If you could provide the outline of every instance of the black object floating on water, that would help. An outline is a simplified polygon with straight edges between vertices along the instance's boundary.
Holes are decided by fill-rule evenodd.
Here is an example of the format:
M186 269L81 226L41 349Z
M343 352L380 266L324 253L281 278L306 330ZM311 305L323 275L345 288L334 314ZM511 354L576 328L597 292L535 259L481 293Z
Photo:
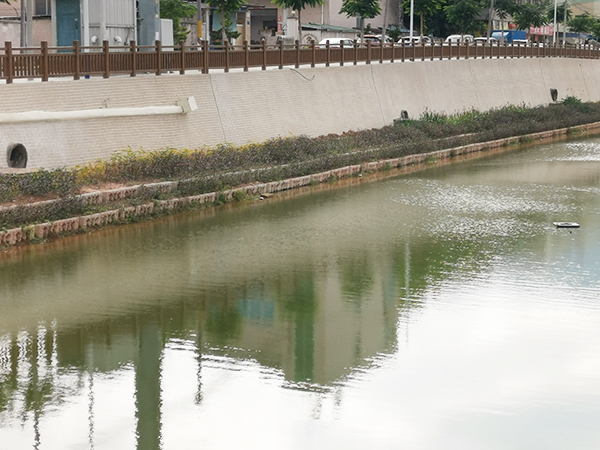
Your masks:
M553 224L558 228L579 228L580 226L581 225L575 222L554 222Z

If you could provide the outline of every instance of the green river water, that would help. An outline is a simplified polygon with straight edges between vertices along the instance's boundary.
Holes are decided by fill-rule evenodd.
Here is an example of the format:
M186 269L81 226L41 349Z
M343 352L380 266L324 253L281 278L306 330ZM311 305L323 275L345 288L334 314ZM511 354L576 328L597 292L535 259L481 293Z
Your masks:
M47 244L11 249L0 254L0 450L41 449L179 450L192 449L409 449L413 450L600 449L600 139L592 139L546 144L372 180L365 177L276 195L269 199L204 210L67 238ZM554 221L578 221L580 229L556 229Z

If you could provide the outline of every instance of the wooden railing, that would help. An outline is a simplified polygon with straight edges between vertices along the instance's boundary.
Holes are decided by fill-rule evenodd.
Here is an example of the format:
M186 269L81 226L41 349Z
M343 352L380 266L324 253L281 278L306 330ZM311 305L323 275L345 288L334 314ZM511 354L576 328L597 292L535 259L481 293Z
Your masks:
M133 77L140 73L160 75L167 72L178 72L183 74L188 70L196 70L206 74L212 69L228 71L236 67L245 71L250 68L292 67L323 65L327 66L363 63L462 59L501 58L539 58L552 57L596 59L600 58L600 49L587 45L576 46L508 45L413 45L374 46L370 43L344 47L305 45L297 42L293 45L268 46L264 43L260 45L250 45L246 42L240 46L215 46L205 42L200 46L187 46L182 44L163 48L158 40L154 46L137 46L133 40L128 47L109 47L108 41L104 41L102 47L82 47L76 40L71 47L49 47L47 42L42 42L41 47L13 48L11 42L6 42L4 48L0 48L0 78L9 83L18 78L47 80L52 77L71 77L75 79L92 76L108 78L113 75L128 74Z

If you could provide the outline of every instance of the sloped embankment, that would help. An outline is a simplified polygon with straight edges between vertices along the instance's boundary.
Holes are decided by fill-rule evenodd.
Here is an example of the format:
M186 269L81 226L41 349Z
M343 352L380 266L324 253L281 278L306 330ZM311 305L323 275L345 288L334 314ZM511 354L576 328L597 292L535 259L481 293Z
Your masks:
M458 117L426 115L419 121L407 121L385 129L312 139L302 137L276 140L241 148L226 146L192 152L172 150L147 154L127 152L108 162L101 162L69 171L35 172L21 176L1 175L0 182L4 183L2 200L16 204L0 207L0 247L39 242L52 238L213 205L268 196L277 192L354 176L451 158L455 156L539 140L559 138L572 133L593 133L600 129L600 106L576 104L567 121L596 122L526 134L516 134L524 129L549 128L556 126L556 121L549 120L567 112L562 105L544 108L544 114L522 108L510 108L488 113L468 113ZM27 202L27 194L56 197L35 202ZM108 182L123 184L117 189L92 189ZM508 134L513 136L488 139ZM158 177L170 181L155 181ZM141 182L132 184L137 178Z

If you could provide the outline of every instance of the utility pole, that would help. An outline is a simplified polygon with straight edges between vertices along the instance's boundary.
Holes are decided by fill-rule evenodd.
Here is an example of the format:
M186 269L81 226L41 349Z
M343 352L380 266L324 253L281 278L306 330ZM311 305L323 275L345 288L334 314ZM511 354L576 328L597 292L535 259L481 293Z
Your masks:
M26 13L26 21L27 25L26 30L26 46L33 46L33 18L34 4L33 0L27 0Z
M202 10L201 6L202 4L202 0L197 0L197 43L199 44L202 37L202 26L203 28L202 19Z
M494 10L494 0L490 0L490 7L488 15L488 19L487 38L489 39L491 35L492 31L493 20Z
M563 46L566 46L566 40L567 14L567 1L565 0L564 5L564 11L563 30Z
M27 29L26 22L26 13L27 15L26 6L26 0L21 0L20 21L20 45L22 48L27 46L26 36L27 32L26 27Z
M557 1L559 0L554 0L554 4L553 23L553 37L552 44L554 45L556 44L557 30Z
M381 46L383 47L385 44L386 40L387 22L387 18L388 0L385 0L384 5L383 21L382 32Z
M415 43L412 42L413 35L414 19L414 0L411 0L410 3L410 28L409 33L411 45Z

